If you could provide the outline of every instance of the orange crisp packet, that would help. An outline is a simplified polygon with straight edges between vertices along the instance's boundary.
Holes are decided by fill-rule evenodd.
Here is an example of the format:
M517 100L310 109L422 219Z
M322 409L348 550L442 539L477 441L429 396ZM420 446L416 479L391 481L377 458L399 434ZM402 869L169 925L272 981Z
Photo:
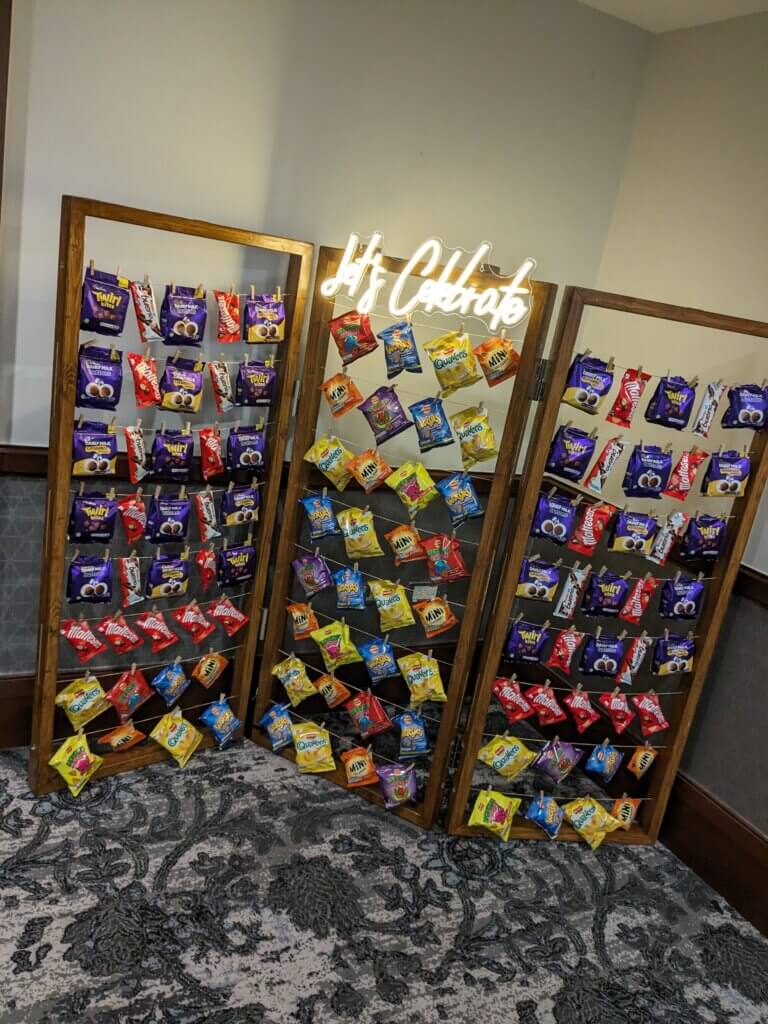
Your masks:
M412 561L426 559L426 555L421 545L422 540L418 531L412 524L401 524L383 535L392 549L396 566Z
M335 417L341 417L363 401L363 397L354 381L343 372L339 372L328 379L319 386L329 406L331 414Z
M641 804L640 800L627 797L626 794L621 798L616 800L611 809L611 816L620 822L621 826L624 830L629 830L636 818Z
M229 659L219 653L212 652L201 657L192 671L191 676L207 688L211 687L219 678L229 663Z
M490 387L497 385L517 374L520 358L511 341L501 337L491 337L473 349L474 353Z
M333 708L344 701L351 697L351 693L344 685L344 684L331 673L326 673L312 681L320 694L325 700L328 707Z
M319 624L316 616L309 603L295 603L287 606L287 610L291 618L295 640L300 640L309 638L312 632L319 628Z
M346 467L367 494L379 487L392 472L391 468L385 461L376 449L369 449L352 458L348 463Z
M458 624L458 619L452 611L448 602L444 597L438 596L429 600L415 602L412 609L417 613L425 632L427 638L431 638L449 630Z
M340 757L344 765L347 785L351 788L377 784L378 780L371 747L366 748L359 746L341 753Z

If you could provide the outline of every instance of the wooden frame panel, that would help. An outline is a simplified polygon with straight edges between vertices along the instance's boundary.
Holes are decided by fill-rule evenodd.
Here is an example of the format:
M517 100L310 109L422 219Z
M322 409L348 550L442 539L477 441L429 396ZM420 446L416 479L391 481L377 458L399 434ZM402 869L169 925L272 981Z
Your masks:
M232 227L78 197L62 196L46 509L41 574L43 583L40 600L37 667L33 712L32 746L29 779L36 795L63 787L60 775L47 765L53 749L54 701L57 689L61 587L66 560L68 511L70 498L71 459L76 393L76 369L79 344L80 294L83 273L86 220L92 218L261 249L288 256L285 303L286 323L277 380L278 400L270 412L271 420L267 435L268 455L259 524L255 537L257 564L250 592L242 607L250 618L238 649L230 693L234 712L244 722L257 644L286 444L289 431L298 357L313 255L313 244ZM163 760L169 755L155 743L149 743L122 753L110 754L98 773L98 778ZM117 675L106 669L102 676Z
M555 336L546 399L539 411L520 486L521 497L514 510L505 565L493 607L491 623L481 654L476 689L463 738L460 763L453 782L447 825L450 835L488 835L487 831L467 826L467 805L495 678L509 626L521 562L525 553L553 432L556 425L568 370L574 353L585 308L594 307L768 339L768 323L568 285L565 292ZM625 844L650 844L657 840L663 817L748 538L768 476L768 441L765 431L756 432L752 448L752 474L746 497L735 500L724 552L718 560L719 582L710 584L712 591L695 629L703 639L697 650L694 672L680 677L682 692L670 717L669 745L660 751L649 780L648 801L642 807L638 826L606 835L606 842ZM547 838L537 826L517 819L511 835L519 840ZM557 838L574 842L581 837L566 823Z
M429 828L437 816L451 745L455 735L469 671L474 656L477 633L488 582L504 520L508 497L556 294L556 286L545 282L533 282L532 309L526 328L521 360L515 383L488 498L482 537L478 549L449 681L429 777L422 803L415 807L406 806L396 811L405 819ZM293 446L267 623L254 720L256 722L270 705L276 682L270 672L278 659L286 621L286 598L291 588L291 562L300 527L298 500L311 479L312 469L301 457L313 441L321 398L320 385L324 376L328 337L328 321L334 314L334 299L328 299L320 292L320 284L337 270L344 252L339 248L320 247ZM470 282L479 287L497 286L498 278L489 273L475 273ZM405 268L407 260L383 256L383 270L398 273ZM356 790L364 799L381 804L379 791L364 787ZM270 750L268 740L256 724L251 739ZM343 771L325 774L330 781L345 786ZM293 752L290 748L280 754L293 760Z

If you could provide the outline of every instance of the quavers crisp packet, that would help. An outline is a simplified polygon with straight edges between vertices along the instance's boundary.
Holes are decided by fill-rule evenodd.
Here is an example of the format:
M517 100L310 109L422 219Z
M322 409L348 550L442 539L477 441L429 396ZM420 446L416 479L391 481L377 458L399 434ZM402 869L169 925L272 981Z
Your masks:
M392 469L384 459L376 448L366 450L353 458L347 464L347 469L367 494L371 493L385 482L387 477L392 473Z
M419 560L424 560L426 556L421 545L421 537L418 531L412 524L401 524L383 535L389 543L393 553L395 565L399 566L408 562Z
M495 458L498 453L497 443L490 423L488 414L481 404L461 411L450 417L451 423L456 433L460 443L462 462L464 469L470 469L478 463Z
M408 406L417 432L420 453L428 452L434 448L453 444L454 440L448 420L443 409L443 404L440 398L426 398Z
M479 749L477 756L479 760L493 769L503 777L510 780L514 779L533 763L536 757L535 753L526 747L522 741L506 735L496 735Z
M385 803L385 808L391 809L406 803L415 801L418 789L415 771L413 764L388 764L376 769Z
M590 754L584 769L597 774L605 782L611 781L619 769L623 760L623 754L606 739L602 743L595 746Z
M378 348L378 343L371 329L369 317L356 311L351 311L337 316L330 320L328 325L339 352L344 366L364 356Z
M648 744L636 747L631 756L626 769L633 774L639 779L649 770L658 755L656 750Z
M351 717L363 740L392 728L392 723L383 707L382 702L369 690L367 691L360 691L348 700L344 706Z
M376 605L379 614L381 632L385 634L395 629L408 627L416 624L412 613L405 588L400 584L394 581L371 579L369 583L369 589Z
M347 556L351 559L367 558L383 556L384 552L380 546L376 533L373 512L367 509L351 508L346 508L338 513L337 520L343 536Z
M621 827L621 823L615 819L591 796L577 798L564 805L563 810L566 817L573 827L594 851L598 848L607 834Z
M514 815L521 805L521 799L507 796L501 792L486 789L479 792L468 822L469 826L481 827L496 835L506 843L509 839Z
M350 628L342 621L333 621L312 632L311 636L320 649L326 669L330 672L344 665L362 661L362 658L350 638Z
M294 749L296 753L296 766L302 774L311 774L315 772L334 771L336 767L333 749L331 745L331 735L328 730L311 722L294 722L291 727Z
M399 758L404 761L413 759L428 753L430 749L424 719L416 711L409 710L401 712L393 717L392 721L400 730L400 739Z
M412 421L408 419L397 395L393 387L383 385L376 390L360 404L359 409L365 417L373 433L376 445L380 445L414 425Z
M291 718L286 704L276 704L267 710L258 723L267 733L273 751L276 752L292 744L293 740Z
M228 700L223 696L218 700L213 702L200 714L200 722L212 732L217 748L221 750L230 745L235 738L242 723L235 715L230 706Z
M206 688L209 688L219 679L229 663L229 659L220 653L212 651L207 654L202 656L196 664L191 674L192 678L196 680Z
M764 427L768 418L768 387L754 384L733 385L728 392L728 404L721 421L721 426L725 428L749 428L757 431Z
M412 609L417 613L426 636L429 639L448 631L458 624L458 619L453 612L447 599L441 596L437 596L426 600L415 602Z
M334 535L339 534L340 530L331 500L326 495L318 494L313 494L299 499L307 517L310 539L315 540Z
M493 387L517 374L520 358L515 350L513 342L503 337L491 337L474 348L473 351L489 386Z
M72 476L107 476L115 474L117 458L117 439L115 426L84 420L75 424L73 435L73 453Z
M49 766L55 768L63 778L72 796L76 797L101 766L103 762L102 758L92 753L85 736L81 734L77 734L66 739L58 748L48 762Z
M363 610L366 604L365 587L365 581L362 573L354 567L344 566L333 573L333 580L336 588L337 604L337 609L342 610L352 609Z
M105 693L97 677L86 672L84 676L74 680L57 694L54 702L56 706L62 708L73 728L77 730L81 728L100 714L110 706Z
M397 663L404 678L410 692L411 702L416 705L427 701L440 702L445 702L447 698L443 686L438 662L431 656L418 653L413 653L397 659Z
M316 616L309 603L291 603L287 608L292 623L294 639L298 641L309 637L312 631L320 627Z
M291 655L273 667L272 674L278 677L285 689L292 706L296 707L305 699L315 696L316 690L308 676L305 664L298 658Z
M372 684L379 683L385 679L399 675L400 671L394 655L393 645L385 638L374 637L359 645L358 650L363 659Z
M351 452L336 438L322 435L307 451L304 456L305 460L315 465L330 481L339 491L343 491L352 477L347 465L353 457Z
M553 797L541 794L538 798L532 799L525 814L526 820L531 821L543 830L550 839L556 839L565 816L562 809Z
M170 753L177 762L180 768L184 768L195 751L202 741L203 736L190 722L183 718L181 707L177 708L162 717L151 732L149 736Z
M616 800L612 806L611 811L611 817L620 822L621 826L624 830L628 831L635 820L639 811L641 804L641 800L628 797L626 795Z
M341 753L340 758L344 766L347 786L351 788L376 784L379 780L376 770L371 747L366 748L358 746Z
M401 320L385 328L376 335L383 342L388 380L404 371L412 373L422 373L418 351L411 324L406 320Z
M430 475L422 463L408 460L386 478L385 483L393 489L411 516L423 509L438 496L438 492Z
M343 416L363 401L363 396L354 381L346 373L340 372L333 375L320 385L320 389L329 407L331 414L336 418Z
M602 401L613 385L613 373L612 366L599 358L585 353L576 355L569 370L562 402L593 415L597 414Z
M351 694L348 688L338 679L331 673L327 673L314 680L314 684L318 692L324 699L329 708L333 708L351 698Z
M440 479L436 484L437 489L444 501L448 510L452 525L457 528L469 519L483 516L484 512L469 474L463 471L455 471Z
M574 482L581 481L594 454L596 442L595 436L573 426L563 425L558 428L551 444L545 468L547 472Z
M477 383L481 378L478 372L477 364L472 350L469 337L465 334L460 335L455 332L449 332L428 342L423 346L432 361L433 367L444 396L464 387Z
M449 583L470 575L461 552L461 546L458 539L445 533L436 533L421 542L423 551L426 557L430 581L436 583Z

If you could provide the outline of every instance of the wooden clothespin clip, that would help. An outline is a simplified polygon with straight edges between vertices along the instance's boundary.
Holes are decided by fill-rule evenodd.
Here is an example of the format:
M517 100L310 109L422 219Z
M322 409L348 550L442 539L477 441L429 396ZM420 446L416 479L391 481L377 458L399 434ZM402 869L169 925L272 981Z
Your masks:
M599 639L602 634L602 626L598 625L595 631L595 639Z
M85 483L81 480L79 484L78 492L78 496L82 496L84 492Z
M228 493L231 493L235 486L234 481L230 481L227 490ZM208 488L209 490L210 488L210 484Z
M203 298L205 293L205 289L203 283L198 283L194 293L194 298Z
M175 280L171 280L170 285L171 289L171 293L175 295L176 293L176 284Z
M92 275L95 270L95 262L93 259L89 260L89 271Z
M249 296L251 301L255 300L255 285L251 284L249 290Z
M626 638L627 634L627 630L623 629L618 635L619 640L623 640L622 641Z

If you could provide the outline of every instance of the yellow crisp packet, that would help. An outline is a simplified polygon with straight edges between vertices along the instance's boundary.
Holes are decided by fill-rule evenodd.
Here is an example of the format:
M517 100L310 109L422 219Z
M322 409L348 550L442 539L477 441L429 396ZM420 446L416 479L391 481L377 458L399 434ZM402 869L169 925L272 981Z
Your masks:
M505 843L509 839L514 815L520 806L522 799L509 797L500 792L488 789L479 792L468 823L471 826L480 826L499 836Z
M423 345L429 355L442 390L442 395L447 395L461 388L469 386L481 380L469 337L465 334L460 335L456 332L449 332Z
M290 656L281 662L275 665L272 670L272 674L276 675L283 685L290 700L292 706L296 707L304 700L316 694L316 690L308 677L305 664L298 658L294 656Z
M334 620L328 624L314 631L310 635L320 649L326 669L330 672L343 665L359 662L363 660L357 649L350 639L350 627L343 622Z
M357 508L349 508L337 513L337 520L343 535L347 556L351 559L383 556L384 552L380 546L375 529L373 513L369 510Z
M443 686L438 662L428 654L413 653L397 659L397 663L409 689L412 703L419 704L428 701L445 702L447 698Z
M309 722L292 724L291 728L296 755L296 763L300 773L321 773L335 770L335 764L328 730Z
M352 454L338 438L330 436L321 436L308 450L304 456L305 460L315 465L331 482L339 491L343 491L351 478L351 474L347 468L347 464L353 458Z
M406 590L401 584L385 580L369 580L369 587L380 616L380 627L383 634L395 629L415 625L415 620L407 596Z
M171 754L181 769L185 766L203 739L202 735L190 722L183 718L181 708L177 707L163 716L150 733L150 737Z
M575 799L564 805L563 810L567 818L573 827L594 851L598 848L607 834L623 826L621 822L612 817L599 802L592 797L587 796Z
M68 737L59 747L47 763L56 769L64 780L72 796L76 797L103 763L103 759L91 752L86 738L82 733Z
M438 497L438 492L432 479L423 464L408 460L386 478L385 483L394 490L411 516L426 507L434 498Z
M451 416L450 420L454 430L459 438L464 469L469 469L477 463L497 457L498 452L495 436L490 425L487 411L480 405L463 410Z
M478 759L495 770L503 777L507 779L513 779L520 775L536 758L536 753L527 748L520 740L504 735L496 735L478 751Z
M55 704L63 709L74 729L81 728L111 706L99 681L96 677L86 672L84 676L76 679L56 695Z

